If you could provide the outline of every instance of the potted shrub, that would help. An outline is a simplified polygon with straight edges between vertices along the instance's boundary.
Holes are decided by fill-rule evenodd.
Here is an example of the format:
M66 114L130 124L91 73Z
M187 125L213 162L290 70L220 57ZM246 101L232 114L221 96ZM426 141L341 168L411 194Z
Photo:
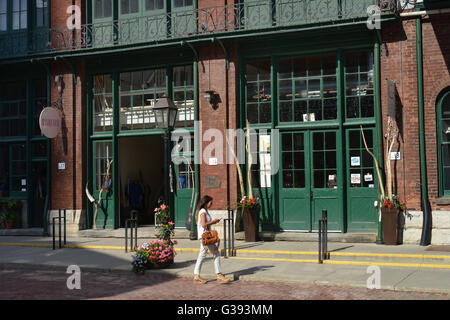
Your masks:
M406 206L404 202L399 201L398 196L393 193L393 182L391 160L390 156L398 136L398 130L395 125L393 117L389 116L388 119L385 137L387 146L384 153L386 168L386 185L384 186L379 166L378 160L372 152L368 148L362 126L360 126L362 136L365 148L374 160L376 168L381 193L380 200L380 209L383 243L389 245L398 245L398 232L399 226L398 221L400 211L406 212Z

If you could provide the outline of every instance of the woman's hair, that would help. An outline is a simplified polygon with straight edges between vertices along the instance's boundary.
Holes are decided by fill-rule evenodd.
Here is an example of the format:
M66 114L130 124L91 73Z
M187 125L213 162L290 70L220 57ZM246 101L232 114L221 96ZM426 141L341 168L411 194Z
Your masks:
M199 213L200 210L205 208L207 204L213 200L213 198L207 195L206 195L202 197L197 206L195 218L196 222L197 225L198 221L198 217Z

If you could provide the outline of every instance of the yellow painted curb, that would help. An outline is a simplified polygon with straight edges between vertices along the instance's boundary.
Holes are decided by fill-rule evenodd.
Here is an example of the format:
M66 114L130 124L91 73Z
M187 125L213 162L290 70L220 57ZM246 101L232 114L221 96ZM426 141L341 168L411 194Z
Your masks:
M439 268L450 269L450 265L434 264L425 264L403 263L389 263L373 261L372 262L352 261L340 261L324 260L323 264L349 265L360 265L367 266L374 265L381 266L404 267L430 268ZM291 262L316 263L317 265L318 261L316 260L288 259L276 258L264 258L242 257L229 257L230 259L243 260L251 260L270 261Z

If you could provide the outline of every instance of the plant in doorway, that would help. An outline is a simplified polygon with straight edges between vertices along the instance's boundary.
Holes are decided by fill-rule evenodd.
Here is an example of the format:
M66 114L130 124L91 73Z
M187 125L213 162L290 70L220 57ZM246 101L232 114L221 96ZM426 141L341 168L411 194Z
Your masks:
M14 228L16 222L20 220L20 212L22 208L22 204L20 200L16 199L7 198L0 200L0 221L2 225L8 229Z

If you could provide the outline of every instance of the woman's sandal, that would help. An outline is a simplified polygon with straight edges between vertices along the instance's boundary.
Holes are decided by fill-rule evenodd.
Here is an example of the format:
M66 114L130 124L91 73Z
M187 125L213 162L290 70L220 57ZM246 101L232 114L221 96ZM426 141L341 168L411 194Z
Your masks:
M196 279L194 277L193 282L196 284L205 284L208 282L205 280L200 278Z
M231 280L225 277L223 277L225 276L221 274L217 277L217 282L218 280L219 284L226 284L230 282Z

